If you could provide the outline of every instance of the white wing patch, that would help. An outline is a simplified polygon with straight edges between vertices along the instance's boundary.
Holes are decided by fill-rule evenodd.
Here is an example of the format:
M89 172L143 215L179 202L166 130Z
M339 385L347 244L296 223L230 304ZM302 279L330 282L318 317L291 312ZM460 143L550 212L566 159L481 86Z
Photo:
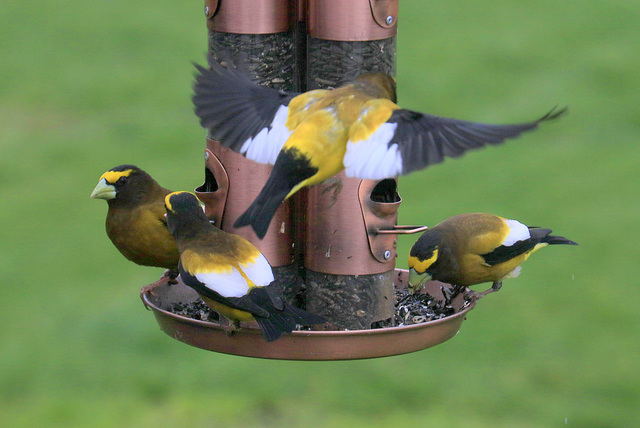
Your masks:
M250 287L242 273L237 268L232 267L230 271L224 272L220 272L198 273L194 275L197 279L207 287L224 297L234 297L239 298L249 293ZM260 254L256 261L244 266L240 267L245 275L254 285L259 287L269 285L274 279L273 273L271 267L264 256Z
M507 246L512 246L517 242L526 240L532 237L527 226L515 220L504 219L505 223L506 223L510 230L502 245Z
M365 140L354 142L350 140L347 144L346 152L343 160L346 175L350 177L356 177L364 179L377 179L392 178L402 174L402 158L399 150L397 144L388 145L388 142L393 138L398 123L382 123L370 137Z
M193 275L208 288L214 291L224 297L235 297L239 298L245 295L249 292L249 286L238 270L234 267L228 272L220 272L200 273Z
M289 108L283 105L278 108L270 127L263 128L255 137L247 139L242 146L240 152L250 159L260 163L270 164L274 164L281 149L292 133L285 125L288 117Z
M275 280L274 279L272 269L265 257L261 253L256 261L246 266L241 266L241 267L245 274L255 285L259 287L268 285Z

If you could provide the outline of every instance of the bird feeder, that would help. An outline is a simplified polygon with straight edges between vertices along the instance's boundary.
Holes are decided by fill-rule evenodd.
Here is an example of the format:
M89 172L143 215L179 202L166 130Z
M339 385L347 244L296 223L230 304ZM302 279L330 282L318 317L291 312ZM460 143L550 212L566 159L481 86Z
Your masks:
M291 19L292 7L289 0L219 0L206 0L204 8L208 31L209 56L216 61L241 61L245 72L255 81L261 85L292 92L296 87L294 80L295 45L291 29ZM259 193L273 168L269 165L257 164L226 148L212 138L207 138L205 154L205 181L195 192L205 205L206 213L223 230L243 236L260 249L273 268L276 278L288 288L297 289L300 282L294 262L294 227L291 204L288 200L278 210L264 239L260 241L250 228L234 229L232 225Z
M263 85L290 91L294 89L294 52L295 46L291 31L292 24L291 17L293 10L289 0L205 0L205 12L209 37L209 52L212 57L218 60L242 58L245 69L255 81Z
M362 72L377 72L395 75L396 67L396 37L399 0L308 0L308 25L307 90L339 86L351 82Z
M343 172L338 176L340 193L332 192L335 182L308 189L304 263L307 288L307 309L328 318L337 327L352 329L364 329L393 317L394 297L393 271L395 266L396 244L394 236L378 234L380 230L391 231L397 223L397 211L401 202L395 179L376 181L347 178ZM339 0L308 0L308 22L306 90L332 88L347 84L363 72L379 72L395 75L395 39L397 27L398 1L355 0L347 2Z
M475 307L475 302L467 303L460 294L451 303L454 314L441 319L408 326L358 330L322 331L295 331L288 335L284 335L275 342L265 342L257 326L245 326L230 336L219 323L198 320L175 314L171 309L175 303L184 304L197 300L198 296L195 291L178 280L177 284L168 285L168 278L164 278L152 292L141 295L145 306L153 311L161 330L174 339L196 347L211 351L234 355L271 359L296 360L344 360L373 358L404 354L425 349L440 344L456 335L468 312ZM408 279L408 270L396 270L394 281L397 287L405 287ZM425 292L436 295L445 284L433 281L425 284Z
M205 153L205 182L195 190L208 216L222 230L243 236L261 250L273 268L276 280L285 287L285 298L291 303L322 316L328 321L323 331L295 331L271 343L264 341L257 327L248 325L229 336L216 321L196 320L170 311L174 304L197 301L197 293L179 281L172 285L162 279L153 290L144 292L141 296L146 307L152 310L161 329L170 336L185 343L208 350L236 355L280 359L325 360L369 358L408 353L436 345L455 335L466 315L476 304L458 296L451 304L452 314L441 319L413 325L394 326L395 290L407 286L407 271L395 269L397 235L424 231L424 227L397 227L398 210L402 200L397 191L397 179L363 180L347 177L342 173L322 184L298 192L279 208L264 239L260 240L249 227L234 229L233 224L260 192L271 171L271 166L258 164L224 147L217 141L207 137ZM363 72L395 73L395 53L398 12L398 0L226 0L204 0L209 36L209 56L220 62L237 60L253 80L262 85L291 92L334 87L347 83ZM447 284L432 282L425 288L427 293L436 297Z

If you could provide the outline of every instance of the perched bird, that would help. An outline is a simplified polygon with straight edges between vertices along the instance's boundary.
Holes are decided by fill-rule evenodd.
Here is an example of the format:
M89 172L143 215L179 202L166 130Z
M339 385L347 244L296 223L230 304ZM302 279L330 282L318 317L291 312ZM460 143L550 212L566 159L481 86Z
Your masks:
M160 186L149 174L134 165L119 165L102 174L90 198L105 199L108 204L106 227L107 234L115 246L127 259L140 265L166 268L170 270L164 274L173 277L177 276L179 253L174 239L167 229L165 214L164 199L171 191Z
M236 222L233 227L251 225L258 236L263 237L275 212L281 203L303 187L319 184L344 169L347 176L365 179L383 179L405 174L443 161L444 157L458 157L468 150L499 143L537 127L538 123L559 117L567 109L554 109L536 121L512 125L490 125L440 117L400 108L396 103L396 87L394 78L388 74L362 73L353 83L331 90L315 90L300 94L285 92L257 85L231 64L226 68L212 59L210 69L198 66L193 99L196 114L213 139L254 161L275 165L272 172L258 197Z
M421 287L426 281L436 280L452 284L456 294L462 288L486 282L493 282L492 287L482 293L470 292L471 296L478 298L501 288L502 280L518 276L523 262L535 251L545 246L558 244L577 245L575 242L563 237L550 235L552 230L527 226L517 221L482 213L471 213L458 215L445 220L425 232L416 242L411 249L408 262L410 275L409 289L413 292Z
M197 197L189 192L175 192L165 196L165 203L169 230L175 238L181 255L179 266L180 276L185 284L193 288L212 309L233 322L233 326L237 328L240 322L255 320L261 329L264 338L268 341L276 340L283 333L293 331L297 325L306 325L324 323L323 318L283 302L283 289L275 282L271 266L257 248L244 238L223 231L211 224L201 209Z

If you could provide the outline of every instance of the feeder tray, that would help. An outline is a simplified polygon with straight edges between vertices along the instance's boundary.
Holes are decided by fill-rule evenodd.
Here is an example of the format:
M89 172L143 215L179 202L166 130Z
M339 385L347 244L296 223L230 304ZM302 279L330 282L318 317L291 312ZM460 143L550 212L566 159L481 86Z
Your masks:
M373 358L404 354L425 349L442 343L456 335L467 313L475 307L475 301L466 304L462 295L458 295L451 303L455 313L442 319L406 326L363 330L335 331L296 331L282 336L274 342L265 341L259 329L245 326L229 335L221 324L198 320L172 313L169 309L175 303L189 303L198 299L198 295L178 279L178 283L169 285L167 278L151 291L142 292L141 297L145 306L153 312L161 330L174 339L199 348L216 352L234 355L270 359L295 360L344 360ZM395 269L395 288L406 288L408 276L408 270ZM424 292L434 295L440 295L443 283L433 281L426 284Z

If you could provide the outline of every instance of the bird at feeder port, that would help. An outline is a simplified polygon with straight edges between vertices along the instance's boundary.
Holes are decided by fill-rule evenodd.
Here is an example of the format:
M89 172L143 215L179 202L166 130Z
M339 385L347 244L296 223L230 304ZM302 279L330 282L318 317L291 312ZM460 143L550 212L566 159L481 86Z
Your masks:
M378 73L363 73L351 83L335 89L320 89L298 94L265 87L252 82L246 74L229 62L223 65L211 58L209 68L196 65L198 73L195 80L193 102L202 126L208 129L210 138L256 162L274 165L272 172L258 196L236 221L234 227L251 226L259 238L263 238L276 211L282 202L304 187L321 183L343 170L348 177L377 180L399 176L442 162L445 157L457 157L469 150L500 143L537 127L539 123L560 117L567 109L553 109L539 119L526 123L507 125L484 124L436 116L401 108L396 103L396 81L391 75Z
M501 288L503 279L516 277L520 274L521 264L527 260L532 253L545 246L561 244L574 245L579 244L564 237L551 235L550 229L527 226L518 221L482 213L469 213L451 217L424 232L411 248L408 260L409 272L409 292L414 293L428 281L435 280L453 285L453 289L443 289L447 303L467 287L486 282L492 282L492 287L481 293L466 289L465 298L478 299Z
M175 192L167 195L164 201L167 217L168 228L175 238L180 252L179 272L184 284L194 289L208 306L231 322L230 332L240 327L240 322L256 321L265 339L270 342L276 340L284 333L289 333L299 326L325 323L324 318L283 302L283 288L275 281L271 266L259 250L243 237L225 232L211 224L201 208L197 196L188 192Z
M168 277L172 280L178 275L179 252L175 241L167 228L165 214L164 197L172 192L161 186L146 172L134 165L119 165L107 171L102 175L89 198L106 200L108 204L106 220L106 232L111 241L124 257L138 265L166 268L163 278ZM143 288L143 292L152 289L156 283Z

